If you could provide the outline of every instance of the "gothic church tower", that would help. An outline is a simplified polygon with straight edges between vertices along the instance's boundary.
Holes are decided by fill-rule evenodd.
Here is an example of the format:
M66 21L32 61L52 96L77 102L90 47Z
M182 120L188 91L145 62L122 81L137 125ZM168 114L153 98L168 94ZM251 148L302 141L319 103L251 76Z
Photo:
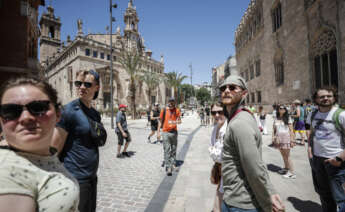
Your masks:
M40 45L40 62L41 64L46 62L49 57L53 56L57 52L61 45L61 40L60 33L61 24L60 19L59 17L55 17L54 13L54 9L50 6L49 7L48 5L47 12L43 14L39 22L41 30Z

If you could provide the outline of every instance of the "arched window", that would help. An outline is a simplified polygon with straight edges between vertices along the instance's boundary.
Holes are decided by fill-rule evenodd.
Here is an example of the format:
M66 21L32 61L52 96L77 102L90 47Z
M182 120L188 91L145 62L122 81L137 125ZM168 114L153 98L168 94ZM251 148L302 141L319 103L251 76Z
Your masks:
M336 40L335 36L333 32L329 30L325 30L319 35L315 41L312 46L313 60L313 64L315 80L315 88L319 88L323 86L333 86L338 87L338 70L337 57Z
M55 30L53 26L50 26L49 29L49 36L50 38L54 38L55 36Z

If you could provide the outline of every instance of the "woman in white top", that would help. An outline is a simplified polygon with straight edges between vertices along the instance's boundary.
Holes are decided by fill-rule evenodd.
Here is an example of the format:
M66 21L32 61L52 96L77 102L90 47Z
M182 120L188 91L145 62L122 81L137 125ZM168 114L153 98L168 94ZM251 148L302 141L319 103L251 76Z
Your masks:
M0 89L0 121L5 139L5 144L0 147L0 212L35 212L39 211L52 212L73 212L78 211L79 193L79 187L76 181L67 171L59 161L55 150L50 147L55 126L58 121L60 116L59 105L57 102L57 93L48 83L32 78L18 78L4 83Z
M226 132L227 123L224 114L223 107L221 103L216 103L211 106L211 113L214 120L214 127L212 132L210 145L209 148L209 152L211 157L215 163L212 169L211 174L211 182L218 185L217 187L216 196L213 208L213 212L221 212L221 205L223 197L223 193L221 171L222 154L223 142L224 136Z
M277 116L273 124L273 142L280 151L284 162L285 167L277 172L281 173L279 174L284 174L283 177L286 178L291 179L295 179L296 175L294 174L293 165L290 156L290 150L294 145L294 136L292 124L293 122L291 118L289 116L287 108L283 106L279 106Z

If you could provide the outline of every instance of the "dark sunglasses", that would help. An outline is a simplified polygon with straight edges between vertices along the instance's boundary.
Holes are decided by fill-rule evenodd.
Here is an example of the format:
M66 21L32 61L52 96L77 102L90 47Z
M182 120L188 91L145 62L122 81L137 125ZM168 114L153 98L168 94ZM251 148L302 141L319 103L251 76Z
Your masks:
M20 117L25 107L28 110L32 116L41 116L45 114L49 109L50 100L43 100L41 101L33 101L25 105L15 104L6 104L0 105L0 117L1 117L6 120L14 120Z
M233 85L226 85L221 87L220 86L220 91L223 92L226 90L227 87L230 91L234 91L237 87Z
M211 111L212 116L213 115L216 115L218 112L219 115L223 115L224 113L224 111Z
M83 83L85 87L85 88L89 88L92 87L92 83L88 82L75 81L74 84L75 86L79 88L80 87L81 87Z

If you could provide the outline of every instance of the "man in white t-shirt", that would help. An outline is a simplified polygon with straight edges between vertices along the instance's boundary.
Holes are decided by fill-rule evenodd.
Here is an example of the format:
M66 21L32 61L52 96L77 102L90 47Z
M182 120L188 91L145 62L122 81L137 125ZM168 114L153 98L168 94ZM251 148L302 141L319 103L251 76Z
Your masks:
M310 114L307 119L307 123L311 124L311 135L308 141L308 155L311 160L311 164L312 168L315 173L313 179L316 190L320 196L323 212L336 212L338 207L340 211L345 211L345 194L344 190L345 176L345 166L344 162L345 158L344 144L342 132L337 129L332 117L334 113L338 108L335 105L337 99L336 95L337 93L335 89L330 87L325 87L317 90L314 95L313 98L319 109L314 113ZM340 125L345 129L345 112L341 112L338 117Z

